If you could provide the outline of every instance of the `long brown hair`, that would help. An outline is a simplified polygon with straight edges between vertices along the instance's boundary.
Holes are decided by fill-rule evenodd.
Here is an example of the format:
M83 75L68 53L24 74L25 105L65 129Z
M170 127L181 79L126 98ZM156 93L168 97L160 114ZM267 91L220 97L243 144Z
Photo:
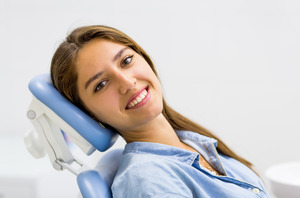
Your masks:
M77 86L77 74L75 70L76 58L81 48L94 39L104 39L125 45L131 48L143 57L151 67L154 73L158 76L153 63L147 53L133 40L125 34L116 29L107 26L97 25L92 26L86 26L75 29L69 34L64 42L60 44L52 59L51 66L51 77L54 85L58 90L62 94L72 102L86 112L89 113L84 107L78 95ZM228 156L234 158L247 166L251 168L252 164L235 153L220 139L213 134L208 130L187 118L177 112L167 105L167 104L163 98L163 114L175 130L186 130L196 132L203 135L216 139L218 142L217 148L218 152Z

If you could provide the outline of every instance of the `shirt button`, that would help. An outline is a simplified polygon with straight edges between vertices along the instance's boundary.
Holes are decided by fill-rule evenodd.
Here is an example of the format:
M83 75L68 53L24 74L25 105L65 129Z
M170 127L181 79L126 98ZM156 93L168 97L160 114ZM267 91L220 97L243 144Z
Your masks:
M257 188L253 188L252 190L255 194L259 194L260 190Z

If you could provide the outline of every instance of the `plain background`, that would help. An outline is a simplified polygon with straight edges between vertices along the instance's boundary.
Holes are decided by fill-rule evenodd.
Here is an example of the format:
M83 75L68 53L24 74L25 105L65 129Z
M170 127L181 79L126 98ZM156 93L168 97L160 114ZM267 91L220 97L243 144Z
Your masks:
M220 137L237 152L252 162L261 174L270 166L276 163L299 160L300 118L300 2L296 0L214 0L153 0L149 1L137 0L112 0L108 1L94 0L55 0L49 1L27 0L0 0L0 87L1 93L0 136L12 136L22 137L31 124L26 117L26 111L32 97L27 88L28 81L37 74L49 72L51 58L55 50L69 32L78 26L96 24L108 25L121 30L138 42L149 54L157 68L163 86L165 99L173 108L212 131Z

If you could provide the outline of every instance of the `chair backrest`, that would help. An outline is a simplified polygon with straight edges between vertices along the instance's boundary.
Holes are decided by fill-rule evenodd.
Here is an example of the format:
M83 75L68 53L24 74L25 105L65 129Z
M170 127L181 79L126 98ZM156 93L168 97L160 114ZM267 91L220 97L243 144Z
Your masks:
M77 176L77 182L81 193L84 198L112 198L111 185L119 167L122 155L123 149L113 149L104 154L104 155L99 161L96 166L93 170L85 171L81 173Z

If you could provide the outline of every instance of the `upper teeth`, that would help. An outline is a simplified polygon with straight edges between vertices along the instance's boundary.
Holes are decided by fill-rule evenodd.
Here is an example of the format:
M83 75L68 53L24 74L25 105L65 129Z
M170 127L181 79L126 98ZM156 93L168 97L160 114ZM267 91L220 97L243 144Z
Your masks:
M144 89L136 98L129 103L128 108L132 108L133 107L139 103L146 97L147 93L146 89L145 91Z

